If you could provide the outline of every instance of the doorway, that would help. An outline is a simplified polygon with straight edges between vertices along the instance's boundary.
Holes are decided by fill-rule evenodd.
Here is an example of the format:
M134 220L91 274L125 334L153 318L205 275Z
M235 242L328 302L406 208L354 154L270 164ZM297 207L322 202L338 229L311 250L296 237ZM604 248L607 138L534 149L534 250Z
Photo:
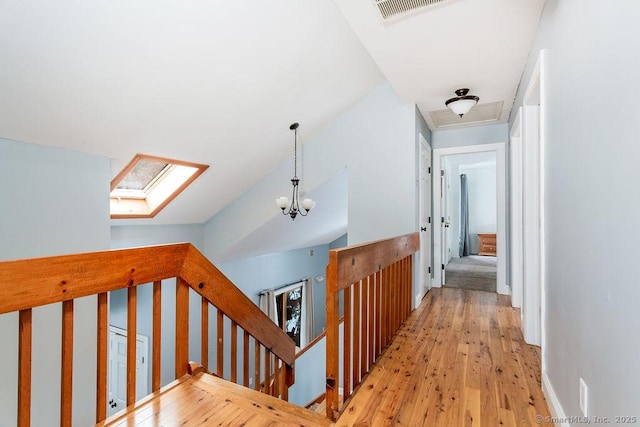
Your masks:
M519 110L512 128L510 144L512 162L511 177L511 198L512 202L511 221L512 244L514 245L514 255L511 259L513 298L512 303L515 307L522 306L522 328L525 341L530 344L541 346L543 370L545 363L544 353L545 335L544 330L545 308L545 268L542 250L544 242L544 131L544 51L541 51L524 95L523 105Z
M446 188L446 165L448 156L473 153L494 153L495 159L495 199L496 222L495 241L496 263L496 291L500 294L510 294L506 281L506 199L505 144L501 143L437 149L433 150L433 162L436 175L445 178L433 183L434 199L434 216L437 222L434 227L433 243L434 265L441 267L434 270L434 286L442 286L446 279L446 264L449 260L449 249L454 250L449 242L453 241L453 248L459 239L451 237L451 222L445 202L446 195L442 195Z
M108 391L107 416L110 416L126 408L127 372L127 331L113 326L109 326L108 377ZM136 335L136 401L148 395L148 337L141 335Z
M419 195L419 217L418 221L420 229L420 266L419 271L420 277L419 281L420 285L420 289L416 298L415 305L417 307L424 296L431 287L432 253L431 255L432 235L432 222L431 217L432 205L431 201L432 197L431 148L427 140L419 133L419 185L418 189Z
M497 292L497 259L496 246L497 214L496 151L486 151L473 153L453 154L442 157L443 172L441 189L444 195L441 199L444 219L442 255L444 266L442 281L443 286L492 292Z

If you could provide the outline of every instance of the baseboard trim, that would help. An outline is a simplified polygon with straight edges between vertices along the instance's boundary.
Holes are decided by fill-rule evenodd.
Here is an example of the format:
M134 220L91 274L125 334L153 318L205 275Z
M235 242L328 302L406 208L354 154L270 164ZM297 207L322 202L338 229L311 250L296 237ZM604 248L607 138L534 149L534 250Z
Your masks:
M551 413L552 417L558 420L562 419L567 420L567 418L556 394L551 384L551 382L545 370L542 373L542 387L543 393L548 404L549 409ZM570 423L566 422L556 423L556 427L570 427Z
M415 305L414 307L416 308L421 304L422 300L426 294L426 293L423 289L415 298Z

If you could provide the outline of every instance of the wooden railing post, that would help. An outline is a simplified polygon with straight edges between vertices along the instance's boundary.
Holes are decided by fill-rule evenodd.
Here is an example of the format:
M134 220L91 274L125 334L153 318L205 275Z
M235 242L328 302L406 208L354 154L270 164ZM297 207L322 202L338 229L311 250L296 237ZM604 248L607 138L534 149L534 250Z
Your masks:
M18 362L18 427L30 427L31 402L31 377L32 369L31 365L32 357L32 309L28 309L19 311L19 339Z
M74 300L67 300L62 303L62 356L61 379L61 396L60 427L71 427L72 423L72 395L73 373L73 342L74 304Z
M338 410L338 383L339 361L339 298L337 284L337 253L329 253L330 260L326 272L326 361L326 414L329 419L335 420L335 414Z
M107 412L106 408L107 402L108 382L107 372L108 354L108 295L106 292L98 294L97 302L98 306L97 311L97 349L96 390L96 424L106 418Z
M175 357L175 377L179 378L186 374L188 369L189 332L189 286L182 278L176 278L176 322Z

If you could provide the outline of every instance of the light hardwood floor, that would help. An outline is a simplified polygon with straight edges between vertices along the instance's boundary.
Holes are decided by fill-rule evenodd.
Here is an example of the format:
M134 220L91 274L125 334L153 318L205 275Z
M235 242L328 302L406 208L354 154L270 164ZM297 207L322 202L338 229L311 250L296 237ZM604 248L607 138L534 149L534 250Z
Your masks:
M413 313L391 345L383 354L369 375L362 383L337 422L336 426L377 426L392 425L415 426L536 426L535 415L550 416L549 411L541 390L540 348L525 344L520 329L519 313L511 308L507 297L487 292L443 288L430 290L422 303Z

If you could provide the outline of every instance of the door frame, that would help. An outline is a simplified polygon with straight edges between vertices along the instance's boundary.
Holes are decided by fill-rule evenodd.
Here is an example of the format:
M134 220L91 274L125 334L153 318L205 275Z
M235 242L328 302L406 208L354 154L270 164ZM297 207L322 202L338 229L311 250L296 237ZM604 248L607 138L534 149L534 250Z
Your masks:
M510 210L509 214L510 230L510 276L509 285L511 289L511 297L512 307L521 308L523 303L523 250L522 197L523 173L522 169L523 163L522 109L522 106L518 111L510 133L509 151L510 165L509 185L510 191Z
M497 293L508 295L510 291L506 283L506 257L507 253L506 240L506 174L505 142L498 143L433 149L433 168L436 176L440 176L442 168L442 157L449 155L484 152L496 152L496 182L497 216ZM434 266L441 266L443 262L441 254L441 227L433 226L433 242ZM440 192L440 180L433 180L433 218L437 219L442 217L442 209L439 197L434 196ZM441 268L434 268L433 286L441 287Z
M545 323L546 316L545 281L545 206L544 182L545 134L545 50L541 50L527 85L522 105L523 193L523 279L522 328L525 341L530 344L541 346L542 372L546 369L545 352L546 342ZM528 206L526 200L532 201ZM529 222L525 221L528 216Z
M430 251L432 250L433 235L432 202L433 197L432 190L430 195L429 200L425 200L425 190L423 186L422 168L420 163L418 165L418 204L419 202L417 225L418 231L425 225L422 223L425 207L428 211L428 215L432 220L426 224L427 231L430 235L430 241L426 248ZM432 279L433 269L431 263L433 258L431 253L424 254L421 236L420 264L418 281L420 288L418 294L415 299L415 307L419 305L422 299L432 286ZM418 142L418 161L422 163L423 152L427 152L429 156L429 163L427 167L432 169L433 156L433 152L429 143L422 133L419 133ZM426 262L431 269L431 273L424 277L424 266ZM433 181L433 172L428 172L431 181ZM422 285L426 283L426 287ZM422 237L422 232L420 231Z

